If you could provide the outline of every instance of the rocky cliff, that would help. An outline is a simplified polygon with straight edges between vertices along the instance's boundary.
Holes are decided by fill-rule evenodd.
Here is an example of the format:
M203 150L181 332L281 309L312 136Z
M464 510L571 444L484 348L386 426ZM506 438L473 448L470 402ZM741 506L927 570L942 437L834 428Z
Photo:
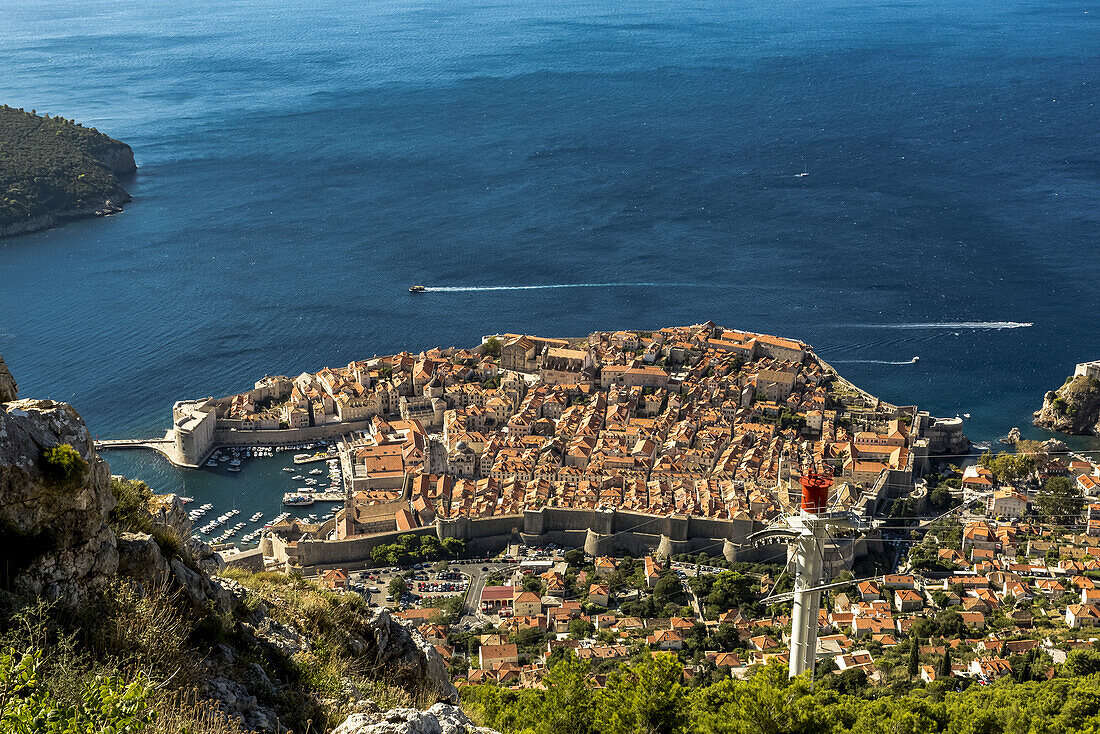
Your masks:
M75 604L117 572L118 557L115 536L105 521L114 504L107 465L96 457L85 423L71 406L47 400L17 400L4 403L0 412L0 546L5 562L0 570L6 589ZM85 465L70 479L50 477L45 450L61 445L72 446Z
M71 406L49 400L16 400L15 384L0 357L0 574L0 633L26 625L15 621L46 599L51 617L41 617L34 638L74 639L86 646L59 660L68 677L78 668L91 677L107 666L113 673L145 676L172 695L163 700L169 709L180 701L205 702L223 723L205 729L190 718L185 728L195 733L337 731L341 734L437 733L479 731L457 705L458 697L442 658L419 634L354 594L339 595L319 588L311 582L277 573L250 574L226 569L209 547L192 537L188 516L177 497L153 495L143 484L111 477L107 464L97 456L85 424ZM166 709L162 720L184 721Z
M1034 424L1060 432L1077 435L1100 435L1100 381L1089 377L1077 376L1068 379L1061 387L1054 391L1049 391L1045 394L1042 408L1034 413Z
M12 401L17 399L18 389L15 381L1 355L0 358L0 403Z

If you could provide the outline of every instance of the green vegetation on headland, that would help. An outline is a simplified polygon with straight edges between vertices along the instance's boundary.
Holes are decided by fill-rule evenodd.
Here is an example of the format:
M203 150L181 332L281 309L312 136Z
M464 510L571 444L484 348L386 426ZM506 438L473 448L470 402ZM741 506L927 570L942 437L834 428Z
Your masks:
M69 119L40 115L3 105L0 109L0 237L47 228L55 225L59 219L117 212L131 197L120 185L117 176L135 171L133 153L130 147L92 128L86 128Z
M1045 394L1043 407L1034 413L1034 424L1060 432L1078 435L1100 435L1100 381L1093 377L1078 375L1067 379L1065 383L1055 391L1051 391Z
M571 654L557 663L545 679L546 688L515 690L488 684L463 688L464 705L480 723L506 733L549 734L566 731L576 734L640 734L647 731L674 734L824 734L832 732L923 734L928 732L1037 734L1100 731L1100 652L1075 651L1054 680L1017 682L1007 678L986 687L963 679L942 679L924 687L917 678L911 685L879 688L867 685L867 677L860 668L820 675L812 687L807 676L788 681L786 667L775 663L762 668L743 681L727 677L705 686L683 678L683 668L674 655L642 654L607 677L603 688L592 687L588 667Z

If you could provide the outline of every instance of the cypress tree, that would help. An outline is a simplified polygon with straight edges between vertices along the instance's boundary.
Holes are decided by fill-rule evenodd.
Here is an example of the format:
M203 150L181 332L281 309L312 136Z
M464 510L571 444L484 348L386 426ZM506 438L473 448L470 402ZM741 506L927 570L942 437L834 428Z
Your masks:
M952 668L951 655L950 647L946 647L939 669L937 673L937 677L942 678L950 677Z
M919 646L920 638L915 636L911 639L908 663L908 672L911 679L919 673L920 659Z

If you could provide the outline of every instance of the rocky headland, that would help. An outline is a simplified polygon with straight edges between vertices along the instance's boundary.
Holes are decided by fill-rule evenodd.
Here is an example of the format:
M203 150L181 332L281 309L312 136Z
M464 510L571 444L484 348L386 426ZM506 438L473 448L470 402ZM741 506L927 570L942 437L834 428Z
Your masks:
M136 171L133 151L129 146L94 129L85 127L65 118L40 115L4 105L0 109L0 238L46 229L70 219L118 213L131 198L117 178Z
M116 730L208 734L241 734L245 732L338 732L342 734L453 733L479 731L460 709L442 656L414 629L404 626L384 609L368 607L358 595L328 592L309 581L287 575L228 568L212 548L192 537L189 518L177 496L156 496L142 483L111 476L107 464L96 454L87 427L72 406L48 400L18 399L16 383L0 357L0 635L0 677L25 668L35 670L34 682L17 692L13 716L27 715L33 729L36 701L97 700L111 691L111 680L133 695L94 714L135 717L143 726Z
M1062 386L1045 394L1042 408L1034 413L1034 424L1051 430L1074 435L1100 435L1100 381L1093 377L1079 375L1068 378Z

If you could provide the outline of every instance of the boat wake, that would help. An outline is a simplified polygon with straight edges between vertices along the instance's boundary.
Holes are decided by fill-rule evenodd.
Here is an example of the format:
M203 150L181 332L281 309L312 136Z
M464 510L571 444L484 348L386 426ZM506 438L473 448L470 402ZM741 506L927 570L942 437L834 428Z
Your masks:
M681 286L685 284L647 282L619 283L582 283L531 285L462 286L426 286L425 291L430 292L469 292L492 291L533 290L554 289L583 288L643 287L670 287Z
M863 328L890 329L1011 329L1032 327L1034 322L996 321L969 321L967 322L939 322L890 324L886 323L874 324L853 324L852 327Z
M829 364L870 364L893 365L910 365L919 362L919 356L915 356L909 360L901 361L875 360L829 360Z

